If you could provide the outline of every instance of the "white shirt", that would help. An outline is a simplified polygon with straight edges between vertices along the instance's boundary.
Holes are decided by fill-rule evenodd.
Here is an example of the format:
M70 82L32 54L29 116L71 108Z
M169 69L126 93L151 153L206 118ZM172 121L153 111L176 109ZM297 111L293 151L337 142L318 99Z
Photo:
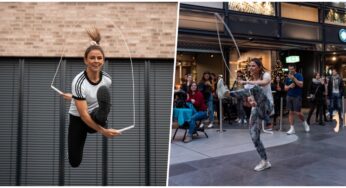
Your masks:
M268 80L270 81L267 85L263 86L261 86L262 89L264 93L267 97L271 103L272 104L274 104L272 92L271 88L271 75L267 72L266 71L263 75L263 80Z
M94 109L98 107L97 96L97 92L99 88L100 87L104 85L109 88L110 87L112 83L111 78L108 74L102 71L100 73L100 79L98 83L95 83L91 82L87 75L86 71L82 71L73 79L72 83L72 87L71 87L73 98L71 101L69 112L72 115L80 117L80 115L75 104L75 100L86 100L88 108L88 112L91 113Z

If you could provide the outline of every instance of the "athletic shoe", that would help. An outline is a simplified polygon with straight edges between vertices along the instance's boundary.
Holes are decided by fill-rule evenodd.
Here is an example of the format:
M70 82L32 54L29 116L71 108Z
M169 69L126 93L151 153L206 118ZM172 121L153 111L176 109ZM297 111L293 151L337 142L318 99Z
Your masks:
M111 99L109 90L106 86L102 86L98 89L97 94L97 98L99 106L99 107L93 110L91 114L92 119L96 121L96 123L98 123L102 125L105 125L107 121L108 115L110 111L111 103Z
M222 79L220 79L217 83L217 88L216 92L218 96L219 99L223 99L225 97L226 93L229 93L230 92L228 88L226 87L228 86L225 86Z
M305 120L303 126L304 124L304 128L307 133L308 131L309 133L310 129L309 125Z
M290 126L290 128L288 132L286 132L288 135L295 134L295 131L294 126Z
M267 160L261 160L259 164L255 166L254 170L257 171L262 171L266 169L271 168L271 163Z
M212 128L213 127L213 123L210 123L208 126L208 128Z
M192 136L188 135L187 134L184 140L184 143L188 143L192 141Z
M200 128L204 128L204 123L201 123L199 127Z

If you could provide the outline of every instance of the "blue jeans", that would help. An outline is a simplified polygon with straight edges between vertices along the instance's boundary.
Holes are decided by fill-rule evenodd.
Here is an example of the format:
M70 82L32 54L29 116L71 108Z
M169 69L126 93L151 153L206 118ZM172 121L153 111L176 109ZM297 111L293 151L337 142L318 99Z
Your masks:
M207 112L205 111L201 111L194 113L191 118L192 119L188 122L189 124L189 133L188 133L191 137L192 135L196 130L196 121L198 120L202 120L207 118L208 116L207 117Z
M333 93L331 99L330 97L330 102L329 109L330 117L332 117L333 111L336 110L338 111L339 115L339 119L341 120L343 116L342 112L342 108L341 104L342 102L342 98L339 93Z
M213 96L211 93L210 96L207 102L208 107L209 119L210 123L214 122L214 105Z

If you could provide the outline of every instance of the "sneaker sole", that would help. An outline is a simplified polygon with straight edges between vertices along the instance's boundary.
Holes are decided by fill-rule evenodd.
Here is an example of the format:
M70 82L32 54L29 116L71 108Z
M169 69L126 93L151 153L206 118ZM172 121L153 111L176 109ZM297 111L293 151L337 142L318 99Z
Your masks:
M96 118L99 122L100 123L104 124L107 120L108 119L108 115L110 112L111 102L111 98L110 93L107 87L106 86L102 86L98 89L97 94L97 98L99 106L97 109L98 113Z
M107 87L105 86L101 86L98 90L97 94L97 98L99 106L99 110L101 110L104 114L105 112L108 116L109 111L110 113L111 100L110 93Z

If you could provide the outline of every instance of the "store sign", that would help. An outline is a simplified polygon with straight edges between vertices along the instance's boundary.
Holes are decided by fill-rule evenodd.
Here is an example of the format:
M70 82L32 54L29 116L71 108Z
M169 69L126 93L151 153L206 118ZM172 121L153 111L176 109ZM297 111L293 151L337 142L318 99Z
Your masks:
M300 57L298 56L289 56L287 57L286 58L286 63L296 63L300 61Z
M340 29L339 33L339 37L342 42L346 42L346 30L344 29Z

